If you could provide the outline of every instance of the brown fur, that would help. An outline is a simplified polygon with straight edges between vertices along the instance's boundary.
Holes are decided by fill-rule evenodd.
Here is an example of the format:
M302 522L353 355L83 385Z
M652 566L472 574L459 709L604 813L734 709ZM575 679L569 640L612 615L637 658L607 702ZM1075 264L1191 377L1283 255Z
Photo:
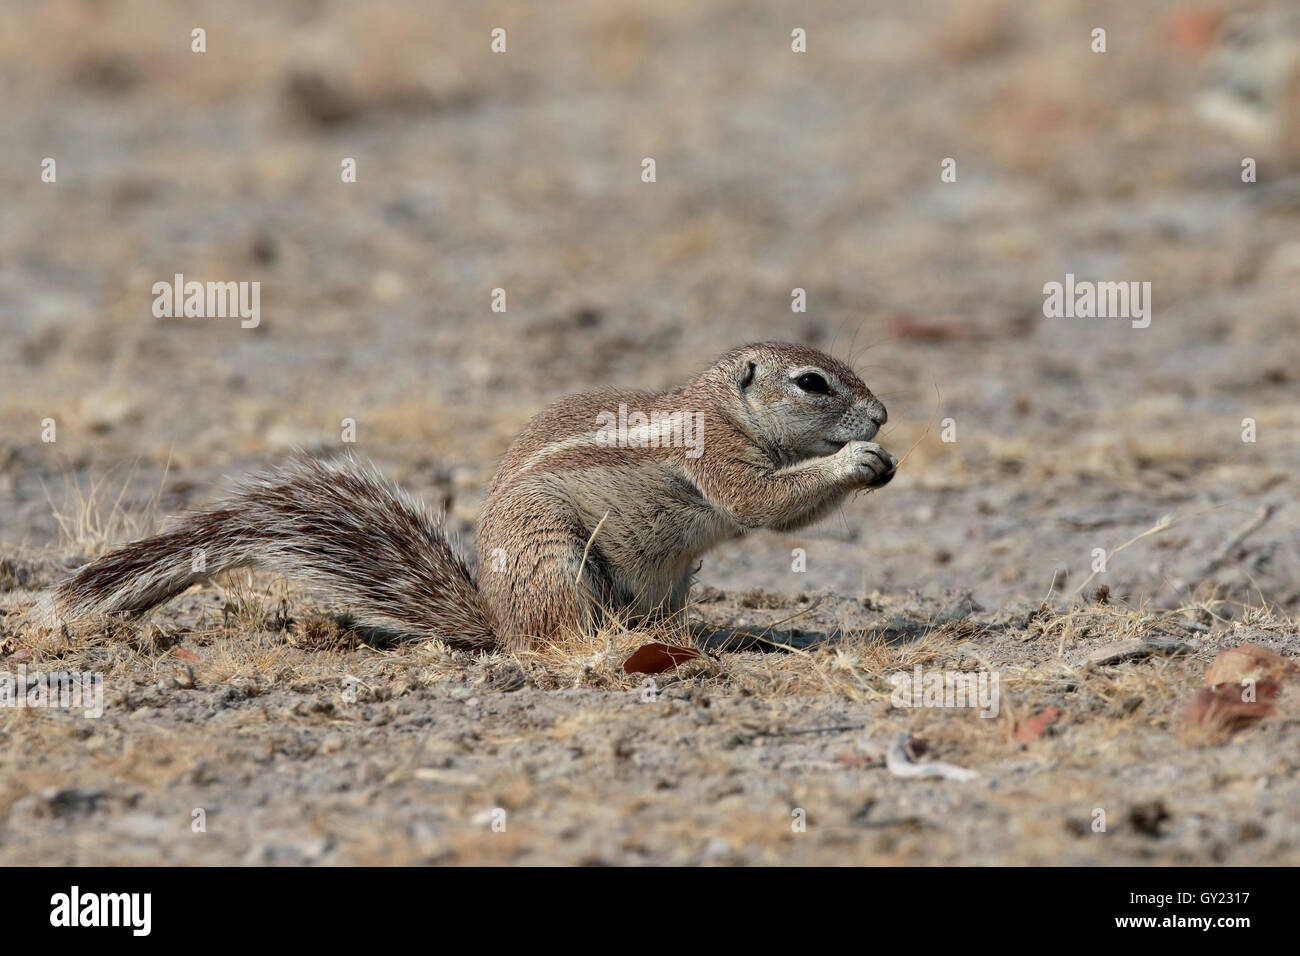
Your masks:
M683 387L657 393L604 389L562 398L538 415L508 449L489 487L478 535L478 582L447 540L440 519L369 468L347 459L331 463L303 459L246 481L220 505L185 516L176 528L108 553L53 590L44 608L62 618L151 608L217 571L261 563L352 605L361 622L471 648L526 645L594 624L606 609L640 618L681 613L696 560L714 544L758 528L793 529L814 521L855 489L886 484L897 462L871 439L885 419L884 408L850 368L815 349L789 344L759 344L733 350ZM660 431L632 428L628 445L602 443L597 424L617 415L621 404L630 412L686 413L698 417L700 442L655 447ZM803 374L825 383L825 394L797 384ZM194 567L195 548L203 550L203 567Z

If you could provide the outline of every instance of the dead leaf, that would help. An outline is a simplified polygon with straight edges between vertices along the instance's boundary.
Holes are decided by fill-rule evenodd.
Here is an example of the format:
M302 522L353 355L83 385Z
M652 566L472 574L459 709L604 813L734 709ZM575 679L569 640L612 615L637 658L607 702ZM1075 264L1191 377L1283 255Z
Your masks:
M859 768L871 766L874 764L878 764L882 761L878 755L866 754L854 754L846 752L842 752L836 756L836 762L842 765L853 768Z
M32 656L32 650L24 648L17 651L5 658L5 662L14 663L29 660Z
M172 653L174 657L191 662L199 662L199 656L194 652L184 648L177 647L173 649Z
M1247 643L1238 646L1221 650L1206 671L1206 684L1212 687L1223 684L1239 685L1248 680L1257 681L1280 682L1284 676L1298 671L1295 662L1269 649L1253 644Z
M899 339L924 342L935 342L969 340L980 337L970 325L957 321L925 321L907 313L900 313L892 318L890 328L892 335Z
M1061 713L1060 709L1056 707L1048 707L1037 715L1018 725L1015 732L1016 743L1027 744L1041 737L1047 728Z
M1172 48L1180 52L1201 55L1212 49L1219 30L1221 16L1218 11L1205 6L1193 5L1186 5L1176 9L1166 17L1163 31L1166 43Z
M694 649L653 642L638 648L624 663L624 673L658 674L673 669L688 661L705 658L702 653Z
M1273 701L1280 695L1281 685L1274 681L1258 681L1252 688L1225 683L1215 687L1199 690L1185 708L1184 715L1187 721L1194 724L1219 725L1231 731L1237 731L1271 715L1275 708ZM1253 700L1243 699L1253 696Z

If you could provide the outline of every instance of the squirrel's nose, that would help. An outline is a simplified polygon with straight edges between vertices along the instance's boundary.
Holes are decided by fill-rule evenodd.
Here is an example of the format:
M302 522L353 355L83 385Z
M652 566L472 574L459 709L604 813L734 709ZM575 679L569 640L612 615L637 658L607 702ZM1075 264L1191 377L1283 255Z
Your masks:
M878 428L884 425L887 420L887 412L883 404L878 400L873 398L870 402L867 409L867 416Z

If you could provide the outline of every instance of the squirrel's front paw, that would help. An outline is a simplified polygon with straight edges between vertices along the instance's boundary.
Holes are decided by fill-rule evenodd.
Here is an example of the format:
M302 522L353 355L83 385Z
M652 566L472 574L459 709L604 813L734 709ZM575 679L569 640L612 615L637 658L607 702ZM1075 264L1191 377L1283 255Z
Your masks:
M848 483L854 488L869 487L881 487L891 480L898 463L896 458L876 442L855 440L847 443L837 452L837 457L843 459Z

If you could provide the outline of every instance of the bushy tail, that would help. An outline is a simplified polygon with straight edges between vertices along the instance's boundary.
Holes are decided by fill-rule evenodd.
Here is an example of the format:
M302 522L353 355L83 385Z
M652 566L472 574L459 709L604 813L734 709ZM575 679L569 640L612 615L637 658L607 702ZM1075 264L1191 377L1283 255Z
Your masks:
M166 601L192 585L224 570L254 566L269 569L348 606L360 624L408 634L438 638L461 648L484 649L496 646L489 612L465 564L446 538L440 518L386 479L373 467L346 458L326 463L303 456L285 466L245 479L229 497L210 508L185 515L172 530L114 549L83 568L48 594L42 609L46 620L73 619L110 612L143 611Z

